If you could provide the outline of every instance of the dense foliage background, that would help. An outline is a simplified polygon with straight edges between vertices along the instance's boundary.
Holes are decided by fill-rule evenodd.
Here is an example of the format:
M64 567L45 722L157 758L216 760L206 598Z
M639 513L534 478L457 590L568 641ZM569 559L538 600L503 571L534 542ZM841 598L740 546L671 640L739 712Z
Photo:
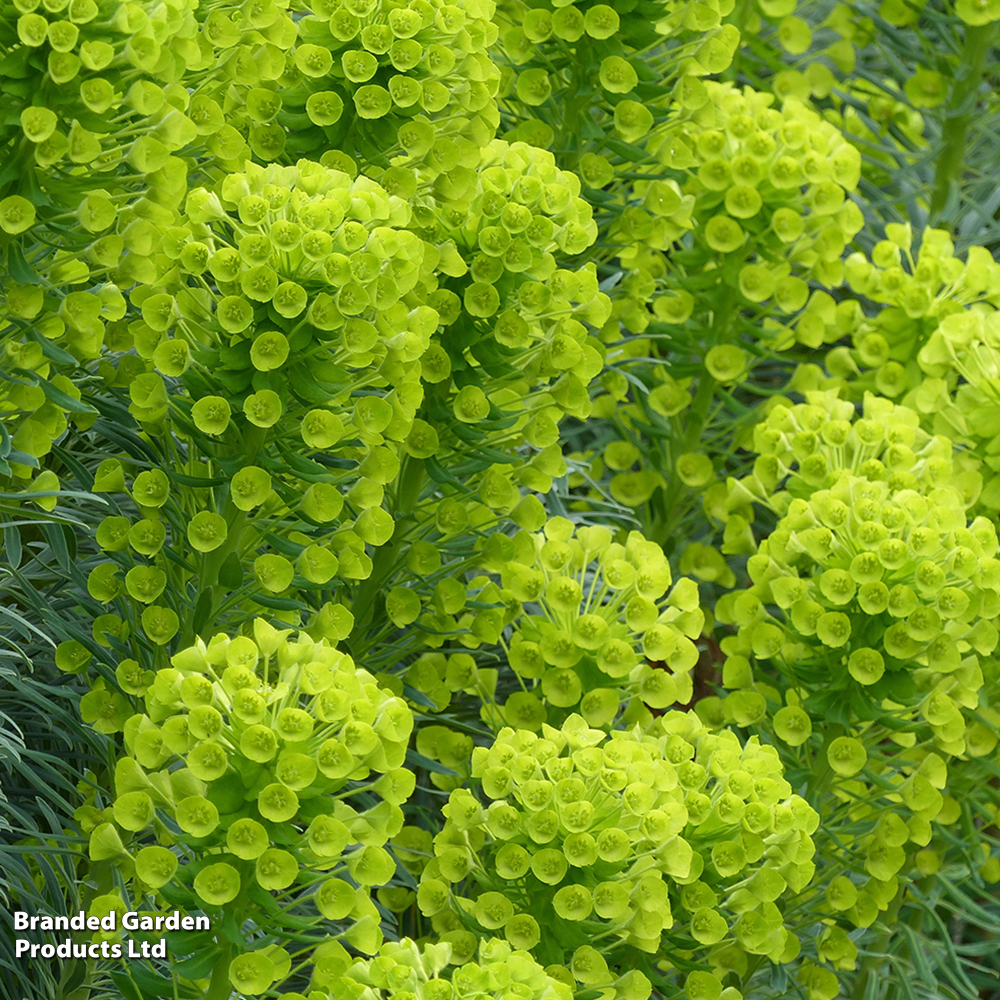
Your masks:
M996 0L854 3L783 0L455 0L7 0L0 8L0 529L0 998L30 1000L270 997L286 1000L675 1000L974 1000L999 997L1000 558L1000 156ZM169 959L16 958L12 915L178 910L211 917L211 932L168 934Z

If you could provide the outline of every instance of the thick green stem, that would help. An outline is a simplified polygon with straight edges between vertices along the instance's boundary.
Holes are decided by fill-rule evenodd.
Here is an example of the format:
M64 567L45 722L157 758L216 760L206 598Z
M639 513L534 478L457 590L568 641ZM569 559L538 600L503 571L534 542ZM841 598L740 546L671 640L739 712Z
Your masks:
M952 183L960 180L964 170L968 134L976 107L976 94L982 80L987 58L993 43L996 25L992 23L979 27L967 25L962 61L955 79L942 130L942 149L936 165L934 184L930 205L930 214L933 219L943 211L947 204Z

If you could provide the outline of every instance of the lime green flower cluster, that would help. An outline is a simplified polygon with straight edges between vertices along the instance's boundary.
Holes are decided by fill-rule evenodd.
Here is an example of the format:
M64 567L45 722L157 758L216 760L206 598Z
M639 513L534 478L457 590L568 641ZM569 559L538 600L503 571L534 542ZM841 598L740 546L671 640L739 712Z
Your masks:
M162 233L165 275L133 291L130 298L144 315L134 334L139 355L153 360L161 374L177 378L196 360L233 374L224 381L236 395L249 389L256 372L265 376L257 382L309 378L308 351L336 339L331 361L353 368L368 366L376 355L385 357L389 348L376 346L390 334L375 327L376 311L398 317L390 311L420 280L424 249L419 240L404 229L410 218L409 206L365 177L357 178L303 159L291 167L246 165L245 172L227 175L217 193L204 188L192 189L186 201L188 224ZM425 349L437 317L418 314L424 334L413 334ZM250 407L258 425L271 426L280 414ZM190 357L203 345L232 351L211 359ZM408 332L405 315L402 330L392 330L397 335ZM217 427L207 427L205 433L221 433Z
M889 224L885 239L875 245L870 258L853 253L846 262L847 281L855 292L883 307L855 330L849 358L829 357L826 367L843 369L843 375L858 375L844 382L855 395L871 388L886 396L897 398L920 413L925 428L973 448L987 482L979 502L989 510L1000 508L1000 486L993 442L1000 430L1000 412L992 382L997 373L994 359L1000 291L1000 266L983 247L971 247L964 261L956 255L951 237L943 230L925 229L916 255L911 251L912 233L909 225Z
M861 155L833 126L800 101L788 99L778 111L771 93L707 81L679 118L652 147L663 164L688 176L681 192L696 195L694 210L685 208L676 193L671 200L680 211L691 214L696 245L705 261L723 255L718 267L725 272L728 260L738 267L737 283L742 297L754 304L769 302L785 315L797 312L807 303L809 278L831 288L843 283L843 250L863 225L863 215L848 195L857 188L861 171ZM686 319L681 303L674 303L675 323ZM649 209L656 215L656 197ZM653 241L654 249L667 249Z
M668 104L673 88L696 89L702 76L723 72L731 63L740 38L736 28L722 20L732 9L732 2L689 3L684 0L653 0L625 8L599 2L530 4L509 0L498 5L499 40L494 52L504 70L500 104L519 123L509 134L541 146L551 146L555 135L551 122L559 123L571 148L578 149L585 142L607 136L614 142L638 143L655 125L653 110Z
M970 448L982 464L978 467L986 482L978 500L980 506L990 512L1000 509L1000 463L996 457L998 437L1000 433L1000 400L996 388L998 347L1000 343L1000 313L994 307L993 301L962 311L950 312L944 316L917 355L917 361L925 377L903 397L903 401L920 412L923 422L935 432L947 434Z
M438 286L429 285L428 303L440 312L442 331L421 362L422 380L435 386L435 398L452 383L459 390L449 401L459 437L497 430L508 449L524 442L547 453L544 463L552 467L559 422L566 413L583 419L590 412L587 386L603 367L603 345L588 332L605 324L611 308L607 295L600 291L594 265L572 270L557 267L556 256L576 255L590 246L598 233L590 205L582 198L579 177L557 168L552 154L520 142L496 140L483 148L434 137L430 129L421 141L410 146L410 154L379 177L384 186L410 198L414 213L410 228L434 249ZM523 469L516 470L523 484L545 492L548 483L522 475ZM494 479L516 471L502 466L489 471ZM508 510L518 501L517 490L497 488L511 499Z
M58 163L71 171L111 175L126 152L133 164L144 146L166 157L196 138L196 127L185 114L190 95L178 82L186 72L203 70L212 65L213 53L201 36L194 0L121 4L107 0L72 0L68 3L40 3L36 0L17 0L0 27L3 89L11 104L0 134L0 148L11 179L32 163L43 169L37 180L58 199L65 194L44 172ZM7 232L19 232L34 216L34 203L18 194L0 200L0 226ZM123 145L116 120L123 114L141 127L141 139ZM20 221L14 224L15 204L21 207Z
M528 272L530 276L543 281L555 268L553 253L575 256L589 247L598 234L591 205L581 195L580 178L573 172L558 169L553 153L527 144L496 139L475 152L469 150L463 163L462 148L455 149L440 141L414 143L401 167L415 167L418 184L433 184L441 216L437 221L417 208L415 224L431 233L453 238L468 266L486 266L481 257L497 258L498 267L493 280Z
M913 388L921 375L911 370L908 378L898 367L914 360L939 323L954 314L969 311L990 313L1000 304L1000 266L985 248L971 247L964 262L955 253L954 243L946 231L934 229L923 230L918 253L912 251L913 235L910 225L893 223L886 226L886 239L876 243L869 258L860 253L851 254L845 263L845 277L851 290L883 308L859 330L858 337L879 336L884 342L873 340L864 345L856 339L854 347L857 359L867 368L876 367L880 355L897 363L897 368L883 374L878 390L884 395L896 396L906 389Z
M453 791L444 810L448 822L434 838L434 858L421 873L417 905L432 919L441 938L471 956L477 939L502 930L509 944L559 963L598 936L613 941L603 952L613 970L620 944L656 954L666 931L674 947L701 952L715 971L734 961L733 952L790 962L798 952L798 940L785 927L777 901L786 891L799 892L810 882L817 814L787 785L775 749L750 741L744 748L732 733L711 734L693 713L670 712L659 720L662 735L590 729L580 715L571 715L559 729L545 725L541 736L525 730L502 729L492 746L473 751L472 774L486 806L467 787ZM703 974L713 981L723 973Z
M602 356L587 340L584 323L599 328L606 320L611 303L599 290L593 266L574 272L557 268L556 256L574 256L586 250L598 235L591 205L581 197L580 179L573 173L558 169L553 154L521 142L494 141L480 150L469 147L466 153L449 140L431 142L431 132L424 142L411 148L409 158L383 176L399 183L418 184L412 229L440 249L441 298L458 328L441 342L455 366L466 349L489 370L490 361L511 360L531 379L557 378L566 372L588 380L598 373ZM483 337L461 332L468 325L474 330L492 331L490 353L476 350L475 343ZM401 173L412 168L415 180ZM419 195L422 190L433 191L433 197Z
M275 594L287 588L295 572L314 583L325 584L337 573L352 580L366 577L371 568L364 544L382 545L392 534L392 520L381 508L385 485L394 479L422 397L419 362L440 322L439 312L423 304L425 245L405 228L410 207L365 177L355 179L307 160L293 167L247 165L245 173L227 175L219 195L199 188L188 196L188 225L163 232L166 272L161 281L134 289L130 295L143 317L130 325L137 353L156 369L136 377L129 387L132 414L143 423L162 420L168 409L164 378L182 377L193 402L173 415L222 464L231 502L221 513L210 506L190 522L193 547L208 554L224 544L234 516L260 510L267 502L282 503L301 517L293 551L260 556L274 565L254 564L262 586ZM351 465L333 473L315 462L295 467L307 477L299 489L287 490L254 460L269 432L295 448L324 453L336 445ZM337 521L347 502L354 517L351 523ZM346 374L363 370L364 378Z
M948 438L930 435L919 426L920 417L913 409L870 393L866 394L860 417L853 403L841 398L838 389L807 392L805 404L793 404L777 397L767 416L754 427L752 451L759 456L750 475L741 480L728 480L729 509L737 509L749 502L765 504L783 516L792 498L807 498L818 489L831 488L844 473L887 484L892 491L907 489L927 493L939 486L954 489L965 509L975 501L982 484L975 460L956 448ZM748 520L753 518L752 510L742 509Z
M535 731L548 719L556 723L576 707L590 725L609 726L616 720L623 701L633 699L632 711L640 711L643 704L659 710L692 699L691 670L699 657L694 641L699 637L704 623L696 585L688 578L673 582L670 566L660 547L646 540L639 532L631 532L624 544L614 542L611 530L600 527L575 528L570 521L559 517L550 519L540 533L518 532L500 572L502 586L524 609L513 619L510 640L505 642L507 661L522 682L531 681L531 687L510 696L503 709L507 725Z
M600 989L607 1000L648 1000L652 986L642 973L633 971L616 978L609 971L599 952L588 946L579 947L569 966L541 967L528 950L515 950L508 941L496 938L484 939L479 943L477 961L469 961L456 968L449 979L442 974L453 957L451 944L445 943L419 945L405 938L397 942L384 942L376 959L342 960L345 967L339 977L324 969L323 992L317 991L308 1000L318 1000L322 997L363 997L367 1000L451 1000L474 995L478 1000L503 1000L510 996L525 1000L571 1000L577 989Z
M490 0L458 0L454 3L434 0L400 6L377 0L349 0L341 5L318 0L310 5L313 14L299 22L300 44L293 57L302 74L300 84L280 96L291 114L305 112L311 122L323 130L316 138L335 138L344 133L343 124L335 134L328 129L341 121L337 106L346 104L355 113L357 141L391 144L400 125L408 122L416 112L448 132L479 137L492 136L500 122L495 100L501 74L486 52L498 33L491 19L496 5ZM319 74L316 59L328 61L332 55L334 66ZM386 118L396 118L391 132L381 125Z
M385 151L397 145L397 132L417 116L448 134L474 136L480 145L494 135L500 119L495 100L501 74L486 52L498 33L492 22L493 0L422 0L404 5L375 0L305 0L291 4L259 3L248 19L239 4L222 5L211 14L227 37L226 73L205 90L205 106L221 107L225 117L213 136L214 151L225 168L239 170L248 152L265 161L312 156L340 164L353 155L366 162L384 162Z
M174 654L169 668L146 672L136 661L123 661L116 670L118 685L127 695L143 699L145 711L133 715L124 726L126 754L117 762L113 821L97 826L90 835L92 858L120 859L152 831L160 844L141 848L131 857L140 887L157 890L173 881L178 892L192 889L191 904L209 910L230 904L255 885L264 890L288 892L294 886L311 890L300 902L329 921L355 920L345 939L364 952L373 953L381 940L378 912L369 898L369 887L383 885L395 874L395 863L383 845L403 827L402 806L414 789L414 773L402 766L413 721L409 708L329 643L277 630L258 618L251 637L218 635ZM178 868L178 859L191 850L195 858Z
M853 419L854 407L831 394L810 394L808 404L776 407L756 433L757 461L752 483L731 484L736 503L765 502L751 486L775 490L787 474L786 492L774 494L780 521L747 562L754 587L719 600L717 619L737 625L738 635L723 640L723 651L739 660L733 672L749 674L749 659L780 661L782 672L806 688L824 691L827 698L867 687L868 697L916 708L940 747L953 755L967 752L965 710L977 709L983 681L981 659L992 655L999 637L992 621L1000 608L1000 567L995 526L982 516L968 522L966 512L977 492L978 473L958 471L950 441L921 432L916 412L869 395L863 418ZM750 530L746 520L737 513L726 528L732 542ZM765 608L775 604L782 610L777 620ZM763 715L762 696L756 714Z
M768 86L780 101L791 97L807 103L813 98L824 103L823 115L840 129L848 140L864 153L863 174L867 182L883 190L897 189L900 163L913 163L925 141L925 111L954 101L953 107L960 105L959 86L953 90L953 80L963 59L955 52L936 61L909 55L905 71L901 65L895 74L878 77L855 74L858 53L871 45L887 23L901 28L916 26L925 2L911 3L906 0L880 0L877 23L858 5L836 3L821 21L815 4L797 11L795 0L762 0L760 5L772 30L749 19L743 22L744 33L762 37L779 59L786 53L796 56L803 69L782 68L768 78ZM970 25L981 26L997 18L983 14L988 8L1000 13L1000 7L985 0L961 1L953 10ZM937 49L954 28L925 18L917 30L925 45ZM840 78L821 60L826 58ZM831 32L836 40L829 44Z

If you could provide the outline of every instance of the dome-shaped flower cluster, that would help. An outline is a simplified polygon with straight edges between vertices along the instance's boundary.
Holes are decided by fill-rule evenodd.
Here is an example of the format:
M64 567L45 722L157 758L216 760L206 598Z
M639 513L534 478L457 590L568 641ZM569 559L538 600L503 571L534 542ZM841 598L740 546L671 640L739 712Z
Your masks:
M577 255L590 246L597 232L590 205L582 198L579 177L557 168L552 154L520 142L494 141L482 149L469 142L437 137L419 118L408 127L409 154L379 176L386 189L408 196L414 209L410 229L423 239L438 272L436 286L429 284L427 302L440 313L442 329L434 345L421 360L423 381L437 385L450 382L462 387L450 402L458 423L489 430L497 419L506 427L512 418L528 443L543 449L556 443L558 422L565 413L584 418L589 411L588 385L603 365L603 347L589 332L604 325L611 308L607 295L599 290L596 268L591 264L573 270L557 267L556 256ZM511 471L500 466L490 473L504 475Z
M651 326L660 336L693 336L699 329L712 329L706 352L733 351L740 334L748 331L779 351L798 343L816 347L854 331L846 314L835 324L825 315L836 306L827 293L809 286L811 281L833 289L843 284L843 252L864 223L862 213L851 196L861 176L861 156L836 128L805 103L791 98L776 108L773 94L707 81L688 93L678 93L672 121L649 141L649 150L668 171L663 178L622 183L608 195L620 209L609 223L625 273L612 291L613 313L600 335L608 344L620 341L622 327L639 336L622 349L640 355L648 348L640 336ZM596 183L606 184L615 176L610 164L602 176L599 157L588 154L581 162L581 172L594 171ZM741 377L747 361L743 360L722 382ZM748 325L741 318L749 311L767 316ZM717 378L707 357L706 368Z
M376 958L349 960L345 954L341 962L345 967L339 975L333 972L335 959L312 981L315 987L318 978L324 990L322 997L362 996L369 1000L454 1000L473 995L479 1000L503 1000L510 996L525 1000L570 1000L577 988L600 988L608 1000L647 1000L652 989L647 978L637 970L618 977L609 973L607 965L595 949L585 946L577 950L569 967L557 966L542 967L528 950L517 950L507 941L496 938L483 939L474 958L458 966L446 978L445 967L454 959L452 946L447 943L418 945L406 938L400 941L383 943Z
M863 328L862 335L875 333L885 337L892 360L905 363L914 357L926 338L928 325L980 303L996 308L1000 303L1000 266L984 247L971 247L964 261L956 255L953 241L946 231L935 229L924 229L918 252L913 253L913 234L909 224L889 224L886 228L886 238L876 243L869 257L860 253L851 254L845 263L845 278L854 292L883 307Z
M786 315L799 311L808 299L808 278L833 288L843 281L843 250L864 223L860 210L848 197L859 183L862 156L832 125L800 101L787 100L780 110L773 107L774 95L708 81L699 100L664 135L656 150L661 163L687 176L681 191L697 195L692 217L695 235L704 254L734 255L744 263L737 279L742 297L754 303L771 302Z
M806 403L794 405L779 401L772 406L769 415L754 428L753 450L758 456L752 474L741 481L730 480L731 505L751 500L768 504L783 513L791 497L806 497L821 488L831 487L844 472L887 484L892 490L909 489L926 493L937 487L955 488L966 507L974 502L982 483L974 464L945 437L930 435L919 426L919 416L910 408L868 393L860 416L853 403L840 398L837 390L806 392ZM778 484L784 484L784 490L774 490Z
M704 620L695 583L685 578L674 583L663 549L632 531L624 544L614 542L610 529L589 527L575 529L565 518L552 518L538 534L520 533L513 538L513 551L500 572L502 587L524 610L512 620L506 658L515 673L532 687L510 696L503 709L508 725L537 730L545 719L558 720L577 707L589 724L604 727L615 721L623 700L635 698L656 710L691 700L691 670L699 655L693 640L700 636Z
M144 847L135 856L137 877L155 890L177 877L181 885L193 885L192 901L205 909L224 905L253 883L265 890L289 891L308 871L309 906L330 921L353 917L362 922L355 943L362 949L376 932L378 913L367 897L369 887L386 884L394 875L395 863L383 845L403 827L402 805L414 789L414 773L402 767L413 720L409 708L325 640L314 641L302 633L295 639L258 619L251 637L217 635L207 644L200 642L172 656L172 667L147 672L134 661L122 661L116 674L121 689L144 702L144 710L128 719L124 727L126 754L117 765L113 821L92 832L92 849L116 857L110 846L125 837L133 851L150 828L167 823L176 842L208 851L204 864L177 869L177 855L162 846Z
M994 308L999 298L995 295L992 302L975 305L966 310L948 311L916 356L923 377L918 381L907 371L907 383L916 382L902 400L920 413L923 423L935 432L946 434L966 445L980 462L979 470L986 482L979 498L979 506L991 512L1000 508L1000 478L998 474L995 443L1000 432L1000 400L996 388L1000 367L997 363L1000 346L1000 313Z
M35 0L17 0L0 28L0 52L6 53L0 74L11 111L0 134L5 165L34 163L44 171L38 178L46 185L52 180L43 173L58 163L70 170L85 166L89 172L112 172L129 146L133 152L145 142L168 155L196 137L195 125L184 115L190 96L177 82L185 71L205 69L213 54L201 44L194 0L121 4L105 0L72 0L68 3L39 3ZM112 122L122 113L144 124L144 139L123 145ZM9 212L0 207L0 226L9 232ZM52 187L54 195L62 197L58 184Z
M379 140L377 120L393 117L397 128L417 110L436 122L466 129L472 122L491 135L500 121L494 102L501 74L487 53L498 32L492 21L495 6L492 0L429 0L400 5L362 0L336 6L320 0L311 4L313 14L299 22L299 44L294 57L302 82L281 95L285 108L294 113L304 110L312 124L322 127L338 123L337 104L347 105L370 132L370 139ZM322 70L332 55L333 67Z
M513 358L535 346L547 346L541 374L556 375L574 369L588 352L581 320L599 328L604 322L611 304L598 289L593 268L574 273L557 268L555 255L575 256L590 247L598 233L591 206L582 198L579 176L557 168L553 154L524 143L495 140L482 149L464 148L449 139L434 141L430 134L410 148L410 156L383 176L383 183L417 185L412 229L441 250L442 287L459 296L451 323L461 318L475 327L486 325L504 357Z
M976 709L983 680L980 658L992 655L999 637L993 621L1000 606L1000 565L995 526L982 516L969 521L965 513L978 492L979 474L960 470L950 441L921 432L916 413L887 400L867 397L864 418L855 419L853 406L830 395L810 394L808 403L790 408L777 406L756 433L757 463L752 481L773 491L787 475L786 492L774 495L780 521L747 562L754 587L719 601L718 618L738 625L738 635L724 640L724 651L732 656L778 661L806 688L842 691L854 684L870 689L870 697L916 708L942 747L951 753L964 753L967 723L961 709ZM732 495L737 504L765 499L733 480ZM733 539L748 526L738 513L727 528ZM766 611L770 604L781 609L777 620Z
M720 73L730 65L740 37L734 25L722 23L725 5L713 0L699 4L659 0L627 8L588 0L575 5L557 2L529 5L518 2L501 3L496 14L500 36L495 50L504 72L500 103L518 123L511 134L541 146L551 146L554 136L548 121L564 119L576 122L587 140L606 134L615 141L638 142L654 127L653 109L667 105L674 86L682 90L697 89L701 76ZM568 105L567 111L553 113L554 109Z
M853 290L881 307L854 330L849 374L861 373L844 384L855 395L870 389L899 400L921 414L922 425L933 433L942 434L974 450L986 483L979 503L991 511L1000 507L1000 485L991 443L1000 432L1000 408L992 382L1000 373L995 360L1000 324L1000 266L985 248L970 247L965 260L957 256L950 236L942 230L924 230L918 251L914 254L910 226L893 224L886 228L886 238L875 245L869 257L853 253L846 262L847 280ZM835 369L838 359L830 357L826 366Z
M752 740L743 748L732 733L710 734L693 713L673 712L659 719L662 735L591 730L579 715L571 715L558 730L546 724L541 735L504 728L492 746L473 751L472 774L482 800L466 787L450 793L444 829L434 837L434 859L423 869L417 901L423 912L435 919L441 938L469 951L472 938L455 920L458 915L482 937L501 931L515 948L535 948L545 929L543 952L559 960L599 935L655 953L665 931L689 951L719 946L782 961L797 953L797 941L785 927L777 901L788 889L799 893L813 877L812 839L819 817L785 782L776 752Z
M283 501L306 517L293 552L261 555L254 567L264 589L277 593L289 586L294 567L308 581L325 584L335 574L362 579L370 569L364 544L380 545L392 534L392 522L382 508L383 486L399 473L401 445L410 434L421 398L420 363L441 320L437 310L423 304L424 242L406 229L410 207L370 180L301 160L295 167L258 167L248 162L243 173L227 175L219 194L198 188L188 197L189 224L160 233L170 270L163 281L133 289L130 297L142 310L142 320L131 325L138 354L158 370L138 376L130 387L133 414L140 420L160 419L166 413L164 379L182 377L194 402L173 415L210 447L218 440L233 505L243 513L258 510L281 489ZM300 489L275 479L254 459L269 429L312 451L327 451L337 444L352 466L333 476L314 465ZM224 542L225 528L211 506L191 522L189 533L200 552L211 552ZM354 516L351 526L338 519L346 502ZM343 528L332 553L321 550ZM346 372L366 369L366 379L351 379ZM333 527L316 536L316 524ZM415 301L403 299L419 286Z
M354 368L369 364L380 338L374 323L376 312L387 313L418 284L424 249L419 239L404 229L411 215L407 204L364 176L353 179L344 173L304 159L293 167L259 167L248 161L244 173L227 174L218 193L202 188L191 190L187 202L189 225L164 233L176 286L150 286L137 297L150 338L161 345L168 331L200 339L206 326L222 344L238 349L238 362L227 366L246 373L247 386L254 371L270 373L299 362L304 376L310 367L299 360L299 353L310 344L338 339L336 360ZM193 293L187 286L205 282L203 275L218 288L218 294ZM178 369L163 374L180 375L188 366L181 360ZM288 336L297 326L299 339L290 343ZM201 305L201 313L183 306ZM431 331L438 317L429 316ZM290 377L300 374L288 368Z
M218 158L239 170L248 151L265 161L320 155L324 149L351 163L352 155L374 163L397 143L397 132L418 113L445 133L475 136L480 144L493 136L500 119L495 100L501 74L487 53L498 32L492 22L493 0L417 0L403 5L376 0L350 0L344 3L302 0L290 8L259 2L247 19L239 3L214 8L211 18L228 40L230 72L209 83L202 98L205 116L210 106L221 108L226 118L216 126L211 141Z

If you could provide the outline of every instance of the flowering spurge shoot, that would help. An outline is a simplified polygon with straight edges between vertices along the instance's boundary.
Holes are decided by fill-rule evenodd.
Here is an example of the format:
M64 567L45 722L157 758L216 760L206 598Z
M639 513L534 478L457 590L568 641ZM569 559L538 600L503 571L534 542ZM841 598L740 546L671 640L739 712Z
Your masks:
M294 529L281 553L252 551L253 571L264 590L277 593L288 587L296 573L311 584L366 577L372 568L365 544L381 545L392 535L392 519L381 507L385 485L396 479L421 398L420 360L441 320L437 311L423 304L424 244L406 229L409 206L374 183L304 160L291 167L260 167L248 162L244 172L227 175L218 194L199 188L188 197L188 225L160 230L162 278L134 288L130 296L143 317L129 325L130 342L147 367L129 383L132 415L145 425L170 417L198 440L201 451L213 460L208 473L228 481L228 496L209 497L188 526L191 543L202 553L220 552L217 563L239 547L238 526L266 505ZM282 451L326 452L339 444L339 467L299 460L280 479L267 472L267 452L273 441ZM191 401L175 394L169 411L165 379L181 378Z
M654 111L667 105L675 88L697 88L701 76L722 72L729 66L739 42L739 30L721 21L733 9L730 2L691 3L684 0L649 0L626 7L587 0L575 5L557 1L528 4L509 0L498 5L499 40L494 52L504 71L500 104L517 126L508 134L542 147L554 146L555 134L550 122L563 123L572 150L606 137L612 143L638 144L655 124Z
M118 167L124 154L142 174L148 167L152 173L181 165L172 154L198 137L196 127L186 114L191 96L177 81L183 72L210 68L215 54L201 39L194 1L117 3L113 0L79 0L71 5L17 0L0 26L0 52L5 56L0 75L9 110L0 137L0 157L12 170L11 177L38 165L37 181L59 201L66 197L68 185L52 184L54 164L70 171L86 166L88 174L103 173L116 184L125 181ZM34 204L16 194L0 202L0 228L12 233L13 205L22 201L34 219ZM119 132L129 132L133 124L141 135L137 140L122 142Z
M449 942L417 944L409 939L383 943L376 958L351 960L346 954L332 956L312 982L322 990L309 998L329 997L363 1000L458 1000L467 996L480 1000L570 1000L581 990L600 990L605 1000L648 1000L652 986L642 973L634 970L622 976L613 975L598 951L588 945L578 948L568 966L556 965L543 968L529 950L492 936L479 941L478 950L450 971L446 967L458 959Z
M187 198L188 224L161 232L165 275L132 292L130 298L142 310L143 322L136 330L136 349L142 357L152 358L163 375L180 377L192 363L186 350L215 349L213 357L195 356L195 370L204 365L232 371L227 383L240 404L255 372L264 373L259 382L313 381L304 354L326 344L330 362L356 369L386 357L391 336L407 339L409 308L401 318L393 307L419 284L425 248L405 227L411 218L409 205L364 176L353 179L347 174L305 159L295 165L260 167L248 161L243 172L227 174L217 191L194 188ZM430 334L416 333L412 353ZM379 329L373 323L383 313L385 318Z
M984 247L970 247L964 261L956 255L954 243L946 231L926 228L915 253L910 224L888 224L885 239L876 243L870 254L852 253L845 262L845 276L850 289L882 308L864 322L854 335L852 357L865 374L851 382L861 390L872 384L880 394L895 398L922 387L926 374L937 380L950 374L953 362L947 346L950 342L959 351L1000 305L1000 266ZM919 369L911 363L918 359Z
M667 294L655 298L653 283L641 298L652 301L656 320L682 325L697 307L718 310L717 293L738 288L738 305L748 309L767 303L789 317L800 312L809 300L809 279L833 288L843 283L843 250L863 225L861 210L848 198L860 182L861 156L839 131L802 103L788 99L779 111L771 94L709 81L700 85L695 96L682 97L682 112L653 144L662 164L678 174L679 187L652 180L634 191L644 199L621 215L619 240L633 247L624 251L621 262L642 264L647 248L664 252L688 229L693 241L679 260L667 260ZM817 347L812 325L793 322L789 328L771 323L770 337L780 349L798 341ZM718 272L719 286L706 286L701 271L711 261ZM630 325L642 327L651 316Z
M210 912L235 905L247 920L261 892L294 894L295 910L323 932L315 941L327 940L332 927L316 920L354 922L337 932L355 947L371 954L381 941L378 913L368 891L391 880L397 867L383 845L403 828L402 805L414 789L414 773L403 766L413 716L403 701L377 685L374 678L325 641L277 630L258 618L251 637L218 635L206 644L200 641L172 656L172 666L146 675L132 661L121 664L118 678L127 691L143 699L145 711L132 716L124 726L126 752L115 771L114 822L101 825L91 835L91 856L114 857L133 850L138 888L158 889L170 882L171 900ZM163 846L140 847L152 833ZM268 922L281 919L269 910Z
M632 710L641 712L642 704L659 710L692 699L691 670L699 657L694 641L700 636L704 622L696 584L687 578L673 583L670 566L660 546L631 531L624 544L614 542L612 530L600 527L575 528L566 518L551 518L539 533L518 532L496 555L502 590L523 607L512 621L510 638L505 641L508 662L525 688L509 697L502 712L507 725L536 730L547 720L557 723L576 707L591 726L609 726L615 721L623 701L633 700Z
M888 224L885 239L876 243L869 256L859 253L850 254L846 262L846 277L852 290L879 305L895 307L897 312L886 315L884 325L890 329L890 351L897 360L909 360L920 346L921 334L927 335L916 323L906 323L899 311L913 321L929 318L940 320L953 313L982 301L997 306L1000 296L1000 266L983 247L970 247L964 261L956 255L954 243L946 230L926 229L921 236L919 249L914 253L912 228L909 224Z
M974 503L983 484L975 460L956 448L947 437L929 434L921 428L919 416L912 408L866 393L860 417L854 404L841 398L838 389L806 392L806 403L794 405L776 399L766 417L754 427L752 451L758 455L750 475L741 480L729 479L724 498L720 489L712 499L716 510L739 509L748 521L754 517L751 504L762 504L783 515L793 498L807 498L817 490L831 487L845 472L875 482L884 482L893 490L917 490L925 494L936 487L949 487L957 492L965 509Z
M582 198L578 176L558 169L553 154L524 143L495 140L483 149L446 140L433 142L429 132L426 142L379 178L390 189L399 184L413 195L412 230L437 248L441 286L427 301L441 312L444 330L437 351L424 359L424 380L437 383L471 367L495 378L515 370L528 382L518 396L535 391L534 412L541 402L578 415L585 402L580 393L602 367L601 345L588 335L587 326L602 327L611 309L607 296L599 290L594 266L574 270L557 268L556 257L578 255L592 245L598 233L590 205ZM456 413L460 421L473 422L484 415ZM537 398L547 388L550 398Z
M973 448L987 482L979 502L991 511L1000 507L1000 485L992 443L1000 432L1000 407L993 384L999 373L996 363L1000 304L1000 266L984 248L970 246L965 261L957 256L950 236L942 230L924 230L918 253L913 253L910 225L887 225L887 239L876 243L869 258L855 253L847 259L847 280L855 292L884 307L857 328L849 358L836 349L827 360L828 369L844 378L845 390L857 395L871 389L900 401L918 411L926 428Z
M248 17L242 4L231 2L214 6L209 21L227 39L226 68L200 90L201 110L206 119L224 109L212 134L212 153L230 169L239 170L251 152L264 162L322 155L329 163L366 164L384 161L385 150L396 149L414 115L420 114L444 132L468 136L481 145L493 137L500 119L495 100L500 74L486 52L497 33L491 22L493 0L427 0L401 5L381 1L338 4L324 0L298 0L290 4L258 3Z
M254 132L268 132L278 154L317 155L324 149L355 154L361 161L380 162L385 151L406 143L407 129L416 114L445 134L462 135L481 145L494 136L500 118L495 99L501 74L486 52L498 33L491 20L495 7L493 0L427 0L401 5L380 1L337 4L324 0L297 0L286 64L282 75L267 81L249 80L242 90L243 101L241 131L253 140Z
M526 730L502 729L492 746L475 748L472 760L473 787L454 790L444 811L448 821L434 840L434 858L422 872L417 905L434 920L442 939L471 957L476 939L500 931L515 948L530 948L544 961L567 962L571 954L597 937L609 942L603 953L613 971L624 961L621 945L670 958L674 948L700 953L711 967L722 966L733 951L788 961L798 953L798 940L785 928L777 900L788 890L799 893L813 878L812 839L819 817L785 782L776 751L752 739L743 747L733 733L710 733L693 713L670 712L658 720L663 736L644 735L639 728L605 734L574 713L558 729L544 724L541 736Z
M995 525L981 516L969 521L965 513L978 492L977 473L957 473L951 441L921 432L916 412L869 395L863 417L854 419L854 407L830 394L815 393L805 405L776 407L754 437L759 457L751 482L773 492L787 475L786 491L773 495L780 521L747 562L753 588L719 601L718 619L738 626L738 635L723 640L722 649L749 675L748 658L779 663L781 672L814 694L810 706L871 720L881 708L917 711L941 748L951 754L978 753L977 726L967 722L961 709L976 710L984 681L980 658L991 657L999 638L993 621L1000 610L1000 565ZM727 529L732 551L753 551L746 518L733 513ZM767 502L746 482L730 481L733 502ZM760 701L750 714L763 715L763 696L747 695ZM777 618L766 609L775 605L781 610Z

